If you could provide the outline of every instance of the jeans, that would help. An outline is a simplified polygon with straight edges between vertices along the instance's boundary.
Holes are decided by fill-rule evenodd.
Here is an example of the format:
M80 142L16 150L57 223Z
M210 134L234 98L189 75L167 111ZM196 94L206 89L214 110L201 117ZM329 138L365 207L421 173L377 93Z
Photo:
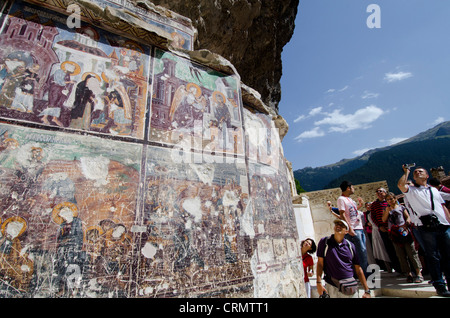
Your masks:
M450 279L450 226L440 225L437 231L431 232L423 230L420 226L412 230L418 242L424 251L427 264L434 286L441 285L445 285L445 281L442 273L444 273L448 286Z
M365 234L363 230L354 230L356 234L357 235L353 236L346 234L345 238L352 242L355 246L356 251L359 261L359 263L363 271L366 278L368 277L369 273L367 273L368 262L367 258L366 243L366 239Z

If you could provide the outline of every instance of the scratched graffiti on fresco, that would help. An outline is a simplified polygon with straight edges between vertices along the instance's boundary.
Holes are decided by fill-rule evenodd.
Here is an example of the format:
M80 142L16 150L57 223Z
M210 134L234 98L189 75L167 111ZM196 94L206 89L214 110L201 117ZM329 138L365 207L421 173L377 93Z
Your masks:
M129 270L132 241L130 230L135 218L138 190L141 153L141 146L97 138L42 131L0 124L0 201L1 221L0 256L0 296L20 296L67 297L82 292L86 296L114 293L118 295L125 292L125 286L129 279Z
M295 228L295 219L292 206L290 186L287 169L278 132L275 128L270 116L259 113L253 113L244 108L244 113L246 132L248 143L247 152L251 199L253 204L256 236L261 236L268 235L271 237L280 237L289 236Z
M250 197L253 209L252 218L255 234L257 249L256 270L259 278L255 284L262 295L271 295L272 290L270 280L282 280L291 269L293 275L302 275L298 272L301 262L301 257L294 213L292 205L292 199L287 169L285 162L278 132L269 116L259 113L253 113L244 108L244 114L248 144L247 151L250 186ZM277 272L286 268L290 269L278 278ZM290 288L299 289L298 285ZM292 282L287 282L286 285L292 285Z
M280 168L280 164L283 160L283 153L280 140L279 133L271 119L271 117L258 112L252 113L248 109L244 108L244 121L246 130L246 134L248 142L246 150L246 155L250 161L268 165L276 169Z
M176 144L188 138L189 146L203 151L208 154L217 152L242 155L244 151L244 147L240 100L239 95L239 82L235 76L227 76L200 66L167 52L156 50L153 90L150 140L167 144Z
M248 212L248 182L245 164L198 164L174 163L170 161L170 150L152 147L148 151L148 155L144 204L143 224L147 225L147 232L142 236L140 262L139 282L142 293L149 296L188 296L192 293L205 292L217 288L247 283L253 279L250 267L250 259L253 253L252 241L244 227L244 214Z
M82 23L80 28L68 29L65 24L66 18L50 11L28 4L19 2L14 4L5 22L0 38L0 116L48 125L115 135L143 138L143 134L148 87L149 49L137 43Z
M256 236L261 236L268 235L272 237L278 237L291 236L295 228L295 218L291 202L291 194L289 184L283 170L274 168L256 163L249 163L250 190L254 211L254 220Z

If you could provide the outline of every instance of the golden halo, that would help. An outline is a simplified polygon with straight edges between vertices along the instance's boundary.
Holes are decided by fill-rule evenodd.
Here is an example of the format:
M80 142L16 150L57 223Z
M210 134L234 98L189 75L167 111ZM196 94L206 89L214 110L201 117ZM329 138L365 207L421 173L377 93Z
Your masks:
M12 138L6 138L3 142L4 144L11 143L13 147L17 148L19 146L19 142L16 139Z
M109 83L109 79L105 73L106 72L102 72L101 77L102 78L104 82Z
M96 77L99 82L101 83L101 79L99 75L93 72L85 72L82 76L82 80L84 81L88 75L92 75Z
M189 93L191 87L195 87L196 89L195 97L198 98L200 97L202 93L201 88L196 84L191 82L187 84L186 89Z
M21 217L17 216L14 216L9 218L2 224L1 229L3 236L5 236L6 228L9 223L14 221L22 223L24 225L19 233L17 237L18 237L24 233L27 227L27 224L25 220Z
M214 91L212 95L213 99L213 101L217 103L217 95L221 96L223 101L223 103L225 103L227 99L226 99L224 94L218 91Z
M75 66L75 70L72 72L70 72L70 75L73 76L77 75L81 73L81 68L77 63L70 61L66 61L62 63L60 67L63 71L66 71L66 65L69 64Z
M64 220L59 214L61 209L65 207L67 207L71 209L72 211L73 217L77 217L78 215L78 210L77 206L73 203L69 202L64 202L55 206L52 211L52 217L55 223L57 224L61 224L65 221Z
M103 228L97 225L93 225L95 226L89 226L91 227L87 228L84 234L85 240L93 243L93 241L88 239L87 236L88 233L93 230L97 230L100 236L104 234L104 230L102 229Z
M180 45L183 46L185 42L185 40L183 36L176 32L172 32L171 35L171 36L174 41L177 37L180 41Z

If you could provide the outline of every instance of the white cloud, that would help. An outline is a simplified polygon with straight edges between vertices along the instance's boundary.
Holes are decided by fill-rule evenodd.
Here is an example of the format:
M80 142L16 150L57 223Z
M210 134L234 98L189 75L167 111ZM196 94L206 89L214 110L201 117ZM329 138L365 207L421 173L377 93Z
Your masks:
M383 140L385 139L380 140L381 143L385 143L390 146L391 145L393 145L403 141L409 138L397 137L392 138L387 140Z
M360 97L363 99L367 99L376 98L380 95L377 93L372 93L368 91L364 91L363 95Z
M296 123L309 117L311 117L320 114L322 110L322 108L323 107L319 107L321 106L313 108L305 117L305 115L301 115L294 120L294 123Z
M301 115L295 119L294 122L295 123L302 120L306 118L306 116L305 115Z
M299 142L304 139L308 139L320 137L324 136L325 134L319 127L315 127L315 128L309 131L306 131L295 137L295 140L299 141Z
M403 80L409 78L413 76L412 73L408 72L400 72L402 71L395 73L386 73L384 79L386 81L390 83L390 82L394 82Z
M353 152L354 155L359 156L363 154L372 149L373 148L366 148L358 150L357 150Z
M336 89L332 88L328 89L325 93L333 93L337 91L337 92L341 92L345 91L350 88L347 84L345 87L344 85L344 87L340 89Z
M364 108L359 109L353 114L342 114L340 110L335 110L331 113L327 113L325 118L321 120L315 122L315 126L326 125L331 125L330 131L335 132L346 132L351 131L357 129L364 129L369 128L371 123L375 121L384 114L384 111L374 105L371 105Z
M313 108L309 113L309 116L313 116L321 113L322 109L322 107L315 107L317 108Z
M433 125L437 125L445 121L444 117L438 117L433 123Z

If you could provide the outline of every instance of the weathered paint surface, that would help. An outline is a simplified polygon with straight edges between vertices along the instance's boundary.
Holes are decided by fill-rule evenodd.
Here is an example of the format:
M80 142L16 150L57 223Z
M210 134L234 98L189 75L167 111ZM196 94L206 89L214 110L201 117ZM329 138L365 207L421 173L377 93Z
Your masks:
M0 37L0 118L0 293L0 297L175 297L221 295L251 291L257 297L297 297L302 295L303 274L287 172L278 135L270 116L250 112L242 106L239 76L223 74L170 52L97 28L83 20L80 28L71 29L64 23L67 17L51 9L51 1L40 7L26 2L14 2L3 16ZM104 7L108 1L100 1Z

